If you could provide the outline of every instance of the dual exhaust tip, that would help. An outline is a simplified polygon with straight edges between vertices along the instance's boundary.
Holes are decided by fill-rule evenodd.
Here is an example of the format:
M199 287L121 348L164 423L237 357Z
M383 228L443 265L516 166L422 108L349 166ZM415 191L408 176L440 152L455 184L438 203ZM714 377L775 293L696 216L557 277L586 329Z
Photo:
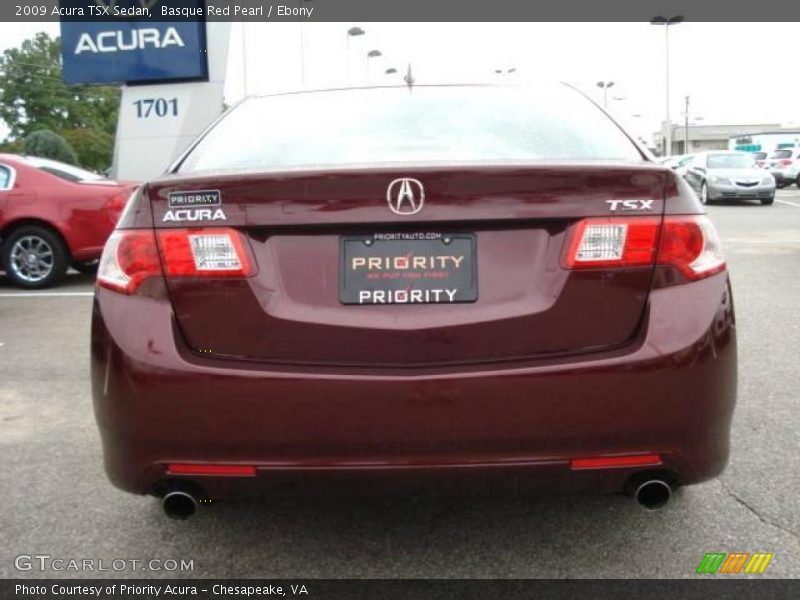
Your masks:
M184 491L176 490L168 493L162 498L162 507L165 513L169 518L177 520L184 520L189 518L197 512L198 506L198 502L194 495Z
M673 488L666 480L657 478L640 479L633 485L632 496L639 505L648 510L657 510L665 506L671 498ZM187 491L175 490L166 494L162 500L162 507L165 513L169 518L177 520L186 520L195 514L198 509L198 501L196 497Z
M672 495L672 487L665 479L654 478L648 479L640 479L634 485L632 496L639 505L648 510L657 510L664 507L669 501Z

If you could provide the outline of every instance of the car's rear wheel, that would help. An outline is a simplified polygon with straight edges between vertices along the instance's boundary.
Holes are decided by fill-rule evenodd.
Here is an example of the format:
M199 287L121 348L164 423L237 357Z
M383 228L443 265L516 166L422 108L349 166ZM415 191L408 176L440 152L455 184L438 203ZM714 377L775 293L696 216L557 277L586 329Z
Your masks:
M44 288L55 284L63 278L68 265L68 252L63 242L53 230L40 226L24 226L12 232L7 239L3 248L3 263L7 276L18 286L33 289Z
M798 188L800 188L800 174L798 174L798 176L795 182Z
M704 181L701 185L700 195L700 199L702 203L702 204L707 205L711 202L710 201L708 197L708 190L707 185Z

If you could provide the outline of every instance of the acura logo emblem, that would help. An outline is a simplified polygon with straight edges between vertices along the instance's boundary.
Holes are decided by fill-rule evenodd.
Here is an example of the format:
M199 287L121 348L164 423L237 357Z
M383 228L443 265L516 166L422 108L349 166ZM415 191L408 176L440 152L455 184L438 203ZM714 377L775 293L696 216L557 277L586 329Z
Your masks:
M387 203L391 211L396 214L405 216L417 214L423 208L425 196L423 185L419 180L410 178L402 178L392 181L389 185L387 191Z

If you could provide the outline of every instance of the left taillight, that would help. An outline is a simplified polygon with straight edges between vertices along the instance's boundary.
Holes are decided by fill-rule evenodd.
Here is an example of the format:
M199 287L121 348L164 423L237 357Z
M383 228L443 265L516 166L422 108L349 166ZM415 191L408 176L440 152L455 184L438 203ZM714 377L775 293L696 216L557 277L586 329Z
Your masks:
M242 235L234 229L225 228L199 229L169 229L156 231L148 229L115 230L107 241L98 269L97 282L100 286L127 294L134 294L146 279L164 274L169 277L248 277L254 273L253 263Z
M148 277L161 275L161 267L153 229L143 230L115 230L111 235L105 245L98 268L97 285L126 294L133 294Z

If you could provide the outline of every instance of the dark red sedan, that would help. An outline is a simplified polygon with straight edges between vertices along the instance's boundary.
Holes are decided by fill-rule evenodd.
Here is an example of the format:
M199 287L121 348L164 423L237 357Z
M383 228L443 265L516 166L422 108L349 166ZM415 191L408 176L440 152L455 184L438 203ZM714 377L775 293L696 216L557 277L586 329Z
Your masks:
M731 289L717 234L694 194L674 172L656 164L597 107L569 87L527 89L486 86L419 86L315 92L252 98L228 113L164 176L145 185L133 196L102 257L94 305L92 344L93 395L109 478L124 491L161 496L168 515L186 518L204 500L276 485L285 478L443 476L500 472L551 487L627 491L649 509L665 504L673 487L715 478L726 464L736 389L736 342Z
M94 173L56 161L38 157L0 154L0 255L2 259L2 268L14 283L24 288L43 288L57 283L64 275L70 265L81 271L91 271L95 268L103 247L114 227L134 186L115 182Z

